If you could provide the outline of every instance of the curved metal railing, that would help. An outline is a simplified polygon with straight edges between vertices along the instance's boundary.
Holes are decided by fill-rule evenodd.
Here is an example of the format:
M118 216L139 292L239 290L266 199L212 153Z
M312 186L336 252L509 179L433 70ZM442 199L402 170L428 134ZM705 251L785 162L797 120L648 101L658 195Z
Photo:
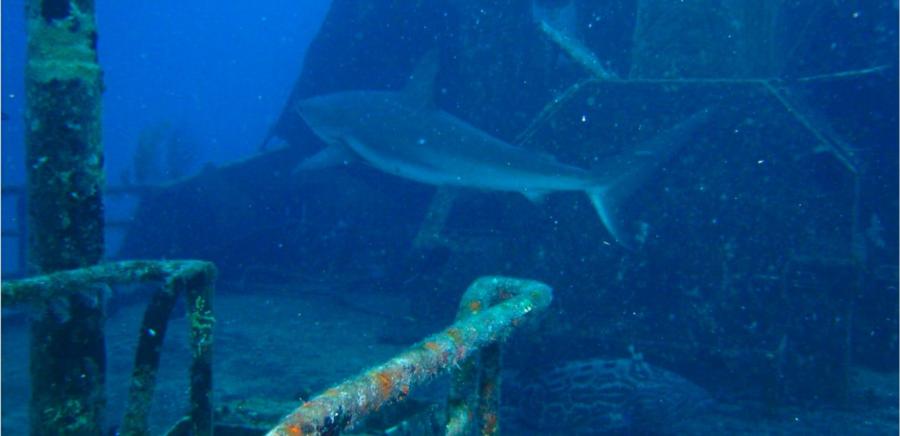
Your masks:
M506 339L512 330L548 307L552 299L552 289L541 282L502 277L484 277L475 281L467 290L462 299L456 322L442 331L428 337L386 362L369 369L327 390L301 405L267 433L271 436L285 436L337 434L387 403L402 400L417 386L425 383L444 373L452 372L453 384L448 402L448 418L446 429L448 435L462 434L476 425L482 434L495 434L499 427L497 411L499 395L500 342Z

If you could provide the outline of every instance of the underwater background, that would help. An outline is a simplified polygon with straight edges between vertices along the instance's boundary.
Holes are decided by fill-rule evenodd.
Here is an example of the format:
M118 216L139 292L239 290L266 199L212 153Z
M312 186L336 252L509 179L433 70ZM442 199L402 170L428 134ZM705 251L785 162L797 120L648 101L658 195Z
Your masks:
M102 125L106 176L105 259L202 259L216 264L214 391L217 422L262 433L303 400L452 324L463 291L480 275L503 275L538 280L553 287L553 303L537 321L521 326L504 345L501 433L517 434L896 434L898 394L898 11L896 1L744 0L320 1L209 5L167 1L149 3L99 2L96 6L99 58L104 84ZM369 163L296 173L295 167L327 146L296 109L310 97L352 90L401 91L427 57L436 56L433 105L483 132L531 153L548 153L564 164L587 169L659 137L698 111L710 110L709 119L623 201L618 214L627 243L614 239L582 192L559 192L535 203L514 192L436 187L387 174ZM32 275L25 262L25 19L23 1L2 2L2 280ZM107 429L120 426L134 351L149 291L144 287L113 286L106 304ZM2 430L14 435L28 432L29 311L3 306ZM186 412L188 348L186 308L179 308L170 320L150 423L153 435L163 433ZM432 413L446 399L446 379L410 394L409 407L393 407L347 433L383 434L398 421Z

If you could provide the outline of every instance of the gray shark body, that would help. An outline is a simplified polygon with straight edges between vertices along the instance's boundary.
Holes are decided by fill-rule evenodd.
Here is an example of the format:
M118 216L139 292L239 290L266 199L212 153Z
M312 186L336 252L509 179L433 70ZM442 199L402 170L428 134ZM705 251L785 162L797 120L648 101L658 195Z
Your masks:
M588 195L604 224L618 242L627 246L629 242L623 238L616 215L620 202L656 166L667 159L702 121L703 114L695 115L668 132L642 146L604 162L599 171L591 171L559 162L551 155L527 150L511 145L436 107L430 101L432 73L421 73L421 81L415 78L403 92L369 91L348 91L309 98L299 103L297 110L310 127L329 146L300 164L297 170L307 170L362 161L384 172L423 183L439 186L453 186L498 191L518 192L535 201L549 193L564 191L583 191Z

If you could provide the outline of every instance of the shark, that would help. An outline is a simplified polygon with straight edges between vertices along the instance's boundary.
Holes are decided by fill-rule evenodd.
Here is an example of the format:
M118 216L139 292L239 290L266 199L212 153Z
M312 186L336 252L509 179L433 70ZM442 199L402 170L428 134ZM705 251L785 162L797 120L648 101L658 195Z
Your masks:
M439 187L458 187L492 191L518 192L535 202L554 192L582 191L587 195L603 224L615 241L626 248L631 248L633 241L626 237L620 217L621 205L657 168L672 157L709 118L709 109L700 110L663 133L622 153L602 160L595 168L587 169L561 162L550 154L525 149L508 143L437 107L433 100L433 84L437 69L437 61L422 61L412 74L405 88L398 91L370 90L349 90L311 97L298 102L295 109L313 132L325 143L326 147L302 161L294 172L307 171L361 162L388 174Z

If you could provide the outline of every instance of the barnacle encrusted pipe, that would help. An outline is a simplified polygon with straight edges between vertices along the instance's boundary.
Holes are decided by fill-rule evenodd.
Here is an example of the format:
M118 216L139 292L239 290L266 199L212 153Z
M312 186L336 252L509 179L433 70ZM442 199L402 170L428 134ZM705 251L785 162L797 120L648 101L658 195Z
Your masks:
M298 407L269 432L269 436L333 434L356 423L359 419L389 402L404 399L413 387L420 385L453 368L486 345L503 341L514 328L548 306L552 298L552 290L546 285L535 281L501 277L484 277L475 281L466 292L460 308L469 312L450 327L421 341L387 362L367 370L329 389ZM482 304L470 304L477 301Z

